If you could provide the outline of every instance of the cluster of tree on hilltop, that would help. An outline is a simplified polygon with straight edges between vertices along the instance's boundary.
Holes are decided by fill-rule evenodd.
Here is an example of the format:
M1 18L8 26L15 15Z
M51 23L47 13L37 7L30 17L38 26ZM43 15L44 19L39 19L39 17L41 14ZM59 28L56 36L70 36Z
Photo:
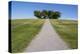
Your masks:
M62 14L58 11L54 11L48 10L50 11L45 10L41 11L37 10L34 11L34 16L38 17L36 18L44 19L48 19L46 18L53 19L58 19L61 15Z

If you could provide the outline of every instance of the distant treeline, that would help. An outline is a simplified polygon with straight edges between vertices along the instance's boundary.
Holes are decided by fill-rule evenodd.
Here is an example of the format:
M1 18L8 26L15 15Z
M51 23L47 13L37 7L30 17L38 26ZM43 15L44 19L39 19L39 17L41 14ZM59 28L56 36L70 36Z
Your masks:
M58 19L61 15L62 14L58 11L54 11L48 10L50 11L46 10L40 11L39 10L35 10L34 12L34 16L38 17L36 18L44 19L48 19L46 18L53 19Z

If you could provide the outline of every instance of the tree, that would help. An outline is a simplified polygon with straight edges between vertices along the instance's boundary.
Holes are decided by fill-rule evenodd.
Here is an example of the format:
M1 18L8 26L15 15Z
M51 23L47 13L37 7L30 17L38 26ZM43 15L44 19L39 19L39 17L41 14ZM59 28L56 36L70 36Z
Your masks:
M42 13L44 17L44 18L48 18L48 11L47 10L43 10Z
M59 18L61 13L57 11L56 10L53 14L52 18L57 19Z
M58 19L61 15L61 13L57 11L54 11L56 12L49 10L48 12L47 10L39 11L35 10L37 11L34 11L34 15L39 18L44 19L48 19L46 18L53 19Z
M34 11L34 16L38 17L36 18L41 18L41 14L40 13L42 12L38 11Z
M50 10L48 12L48 18L50 19L54 18L52 17L54 13L54 12Z

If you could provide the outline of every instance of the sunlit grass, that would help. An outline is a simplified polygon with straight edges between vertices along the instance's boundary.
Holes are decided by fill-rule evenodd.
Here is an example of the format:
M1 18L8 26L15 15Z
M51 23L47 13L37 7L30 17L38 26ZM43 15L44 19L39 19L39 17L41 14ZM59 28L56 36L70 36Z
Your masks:
M16 20L12 20L11 23L11 39L12 43L11 41L12 46L12 50L13 54L15 52L20 52L24 51L24 49L28 46L31 41L36 35L36 33L37 35L40 30L44 22L44 19L18 19Z
M52 25L55 29L56 31L60 36L69 46L69 47L74 49L78 48L78 25L77 21L71 20L56 20L52 19L50 20Z

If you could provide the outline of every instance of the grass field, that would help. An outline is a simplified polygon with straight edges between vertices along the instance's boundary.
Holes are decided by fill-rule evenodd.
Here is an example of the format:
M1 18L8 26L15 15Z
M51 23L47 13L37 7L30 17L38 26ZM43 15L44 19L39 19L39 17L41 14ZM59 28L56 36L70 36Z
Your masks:
M38 34L41 28L44 23L44 20L46 19L15 19L17 20L12 20L11 23L11 40L12 44L11 42L12 46L12 52L14 53L19 52L23 52L27 46L28 46L31 41L36 35L37 34ZM77 21L71 20L58 20L50 19L50 21L53 27L55 28L56 32L58 32L58 33L63 40L68 44L70 48L74 49L78 48L78 25Z
M58 32L58 33L63 40L68 44L70 48L74 49L78 48L78 25L77 21L71 20L55 20L51 19L50 21L53 27L55 28L56 32Z
M28 45L31 41L36 35L36 33L37 35L40 30L44 22L44 18L43 20L41 19L15 19L17 20L12 20L11 23L11 38L12 44L11 42L12 46L12 51L13 53L18 52L22 52Z

